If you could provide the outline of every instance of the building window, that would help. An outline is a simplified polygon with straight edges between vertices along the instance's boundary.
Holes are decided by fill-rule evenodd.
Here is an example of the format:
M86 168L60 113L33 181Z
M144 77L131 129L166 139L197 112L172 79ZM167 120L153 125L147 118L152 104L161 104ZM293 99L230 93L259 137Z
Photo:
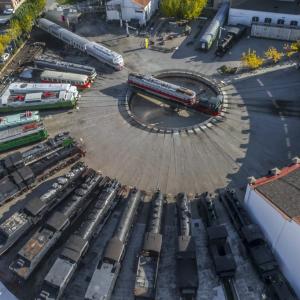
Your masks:
M290 24L292 26L298 26L298 21L291 21Z
M255 23L259 22L259 17L255 16L253 17L252 18L252 22Z
M282 19L278 19L277 24L280 25L284 25L284 22L286 22Z
M273 21L272 20L271 18L265 18L264 23L269 24Z

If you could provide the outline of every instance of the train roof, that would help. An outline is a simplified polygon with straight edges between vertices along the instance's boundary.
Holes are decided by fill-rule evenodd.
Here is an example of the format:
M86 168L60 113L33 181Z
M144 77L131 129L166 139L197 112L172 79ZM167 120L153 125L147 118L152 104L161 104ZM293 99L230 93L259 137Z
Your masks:
M64 259L58 257L48 273L45 278L44 281L50 284L51 286L56 287L60 287L64 286L65 282L72 274L74 267L75 269L75 264L72 263Z
M220 7L217 12L217 13L214 17L211 22L202 35L200 39L200 41L207 41L208 38L212 36L212 32L213 32L219 28L219 26L222 26L225 19L227 15L225 13L229 8L229 2L224 2Z
M16 90L21 92L24 91L55 91L68 90L71 88L71 84L63 83L34 83L14 82L9 85L8 90L16 91Z
M9 140L13 140L19 137L24 136L25 136L34 132L44 129L44 127L42 123L35 123L34 126L25 128L27 127L25 126L31 126L32 124L19 125L19 126L8 128L5 129L0 131L0 142L4 142Z
M97 52L104 53L115 58L121 58L122 56L118 53L111 50L100 44L98 44L94 42L88 42L90 43L86 46L89 46L94 50Z
M0 129L6 128L10 126L14 126L19 124L23 124L31 122L36 122L40 121L39 111L33 111L31 112L24 112L16 114L4 116L5 117L0 117Z
M38 197L34 197L27 203L24 209L25 211L30 213L32 216L36 216L37 215L47 207L47 204L44 202Z
M80 81L84 82L88 80L88 76L86 75L74 73L66 72L53 71L49 70L46 70L41 73L41 78L64 80L69 81L67 80L74 81Z
M34 94L39 93L39 97L41 97L41 93L46 92L60 92L59 97L57 98L68 100L73 98L78 92L76 87L70 84L56 83L51 84L47 83L31 83L15 82L9 85L9 86L0 97L0 105L8 105L11 101L11 96L15 94L19 94L23 95L30 94L32 95L25 97L26 102L31 100L37 100ZM21 103L25 105L27 103Z
M175 90L178 92L184 93L190 96L196 95L196 93L192 90L185 88L181 86L176 85L172 83L167 82L157 78L150 75L145 75L138 73L131 73L130 72L129 77L132 76L140 79L141 80L145 80L161 86L167 89L170 89Z
M48 242L52 237L53 236L53 232L51 230L43 228L43 230L41 231L37 231L18 253L19 256L28 260L28 261L32 261L40 254L42 250Z
M0 225L0 231L4 233L8 236L9 236L20 228L26 223L28 222L28 219L26 214L18 212L16 212L7 219Z
M96 270L93 275L85 295L85 299L91 300L94 299L105 299L109 293L109 288L110 290L112 280L113 280L115 275L113 271L114 267L115 267L113 264L103 263L101 267L101 269L96 269Z
M83 44L83 45L89 42L86 38L80 36L74 33L55 23L49 20L44 18L40 18L38 21L39 26L41 25L43 26L47 26L51 31L51 28L55 28L55 30L60 32L62 36L60 38L63 40L68 40L68 38L69 38Z
M64 67L64 66L69 67L81 69L83 69L92 73L96 72L95 68L91 66L87 65L76 64L71 62L59 60L52 59L47 57L40 57L36 59L35 60L34 62L38 64L47 64L51 65L51 64Z

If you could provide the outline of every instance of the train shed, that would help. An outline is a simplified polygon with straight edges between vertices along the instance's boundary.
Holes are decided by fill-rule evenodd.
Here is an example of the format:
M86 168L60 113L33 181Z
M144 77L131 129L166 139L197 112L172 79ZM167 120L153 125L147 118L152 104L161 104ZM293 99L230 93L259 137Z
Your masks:
M261 227L279 263L281 269L298 296L300 298L300 284L299 280L300 274L300 262L299 258L300 246L300 162L299 158L294 158L291 165L280 170L276 168L271 170L268 176L258 179L251 178L251 182L248 186L245 198L245 206L255 222Z

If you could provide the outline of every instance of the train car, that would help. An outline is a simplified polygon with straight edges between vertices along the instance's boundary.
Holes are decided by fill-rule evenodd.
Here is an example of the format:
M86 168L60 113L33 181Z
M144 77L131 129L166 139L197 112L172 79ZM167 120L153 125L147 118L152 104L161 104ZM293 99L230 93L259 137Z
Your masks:
M71 108L75 106L79 96L78 89L70 84L27 83L15 82L10 84L3 93L0 98L0 112L4 112L34 110L54 109L65 108Z
M196 255L195 246L194 240L191 233L191 211L190 204L187 197L186 193L182 193L177 195L177 208L178 230L178 236L176 258L176 272L177 286L181 300L191 300L196 299L197 292L198 286L198 275Z
M0 256L4 253L17 242L20 237L24 235L49 212L60 203L75 190L77 184L79 184L82 180L86 166L80 162L73 166L69 172L64 175L59 177L46 192L39 197L38 198L34 197L29 200L25 207L14 213L0 224Z
M40 58L34 60L35 67L41 69L47 69L60 71L73 73L86 75L88 76L90 81L92 81L96 78L97 74L96 69L93 67L86 65L77 64L70 62L58 60L56 60L46 57L38 57Z
M242 25L238 25L236 26L226 26L226 34L223 39L219 42L218 41L218 46L215 52L215 55L218 56L223 57L228 50L231 49L235 42L236 42L243 36L246 31L247 27Z
M142 91L147 92L156 96L170 100L175 101L184 105L192 105L196 103L196 93L192 90L169 83L151 76L135 73L130 73L128 77L128 84L133 87Z
M92 277L85 295L85 300L103 299L108 300L110 299L121 268L122 261L126 251L126 246L129 236L131 227L132 227L138 209L141 196L140 190L132 189L129 194L126 208L123 212L113 236L107 244L102 260L99 263Z
M222 284L223 297L226 299L238 300L239 298L235 286L234 281L234 277L236 272L237 266L229 243L228 242L228 232L225 225L220 225L215 207L214 201L208 193L204 193L198 200L198 205L199 213L202 218L204 224L206 228L208 243L208 247L213 263L215 271L220 280Z
M50 154L35 161L29 166L25 166L8 175L4 177L0 180L0 205L1 205L15 197L19 195L26 190L33 187L36 183L54 173L58 171L79 159L83 154L82 150L76 145L72 144L51 153Z
M43 124L39 122L40 123L30 123L13 127L9 127L0 131L0 152L4 152L21 147L32 144L45 139L48 137L48 133Z
M38 21L38 27L47 32L66 43L71 46L78 49L83 52L95 58L99 61L110 66L116 70L121 70L124 66L124 62L123 57L119 54L97 43L89 41L89 40L69 31L58 25L44 18L40 18Z
M222 109L223 105L224 99L223 95L220 95L209 97L201 95L200 94L197 98L197 101L193 107L197 110L198 110L206 114L212 115L215 116L219 115Z
M70 136L69 132L61 132L56 135L52 138L49 138L44 142L32 147L27 150L23 151L21 154L24 164L30 164L44 156L55 150L57 150L62 147L66 147L75 143L74 139Z
M204 32L201 37L199 43L199 49L203 51L208 51L217 37L221 27L223 26L227 17L229 9L229 2L224 2L220 7L218 10L217 14L215 16L212 20L210 24Z
M0 131L4 129L6 129L10 127L14 127L27 124L30 123L40 122L40 116L38 111L28 111L20 113L1 117L0 118Z
M144 239L143 247L138 259L138 264L136 274L134 290L134 295L136 299L155 299L156 283L158 271L160 256L161 249L162 245L162 236L161 232L162 228L162 223L164 200L163 194L158 190L154 195L152 201L152 207L151 212L148 223L148 227Z
M84 89L89 88L91 87L91 83L88 76L86 75L74 73L62 72L54 71L50 70L46 70L41 73L40 77L42 82L45 83L67 83L77 87L79 89Z
M24 166L25 166L22 155L20 152L15 152L9 155L8 155L0 160L0 179L12 172Z
M102 177L96 172L92 170L89 170L89 174L83 183L75 190L73 195L65 201L55 210L44 224L39 228L19 251L16 257L9 266L9 269L17 275L20 279L26 280L33 272L41 261L57 242L61 236L78 218L82 214L93 199L92 194L94 190L99 188L99 183Z
M70 236L60 254L45 277L42 286L40 294L36 299L39 300L57 300L61 298L66 287L70 281L78 266L82 258L89 248L90 242L94 236L96 236L102 229L107 220L111 214L118 201L117 193L121 185L115 180L108 182L103 190L97 198L97 200L89 210L85 218L77 230Z
M227 190L220 192L219 196L233 224L244 244L250 258L257 271L267 288L267 294L270 299L283 300L289 299L292 300L296 300L297 298L294 292L281 272L279 268L276 260L269 245L268 245L262 232L258 225L252 223L246 211L242 206L233 190Z
M32 147L29 149L22 152L17 151L4 157L0 161L0 179L18 169L32 163L36 160L47 154L52 151L56 150L60 147L64 147L75 142L73 140L69 135L70 134L66 132L58 134L52 138L50 138L45 142Z

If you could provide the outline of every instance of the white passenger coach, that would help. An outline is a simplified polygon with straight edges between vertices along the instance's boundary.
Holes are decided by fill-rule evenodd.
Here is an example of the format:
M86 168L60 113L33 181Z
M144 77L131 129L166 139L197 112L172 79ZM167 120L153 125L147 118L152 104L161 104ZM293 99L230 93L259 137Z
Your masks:
M101 62L108 65L112 67L116 70L121 70L124 66L124 62L123 57L119 54L97 43L89 41L89 40L74 33L44 18L40 18L38 22L38 27L47 32L66 43L81 51L86 53L95 58Z

